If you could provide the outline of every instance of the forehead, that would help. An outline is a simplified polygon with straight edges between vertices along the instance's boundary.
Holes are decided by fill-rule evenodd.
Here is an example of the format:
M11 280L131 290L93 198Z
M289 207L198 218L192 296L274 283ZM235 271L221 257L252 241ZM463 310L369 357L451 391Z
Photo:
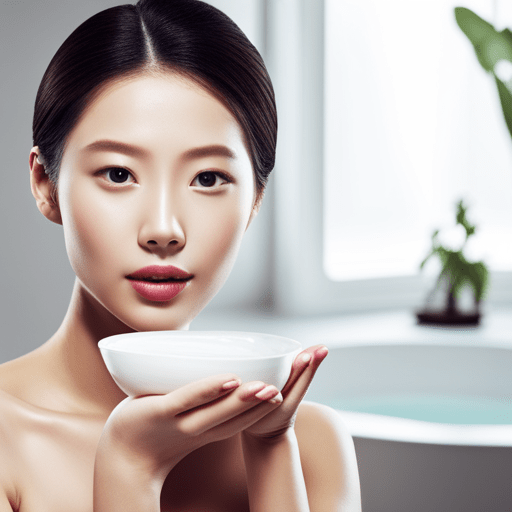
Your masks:
M222 102L191 79L169 72L141 75L108 84L101 89L93 98L69 136L66 151L82 148L96 140L106 139L129 143L146 148L148 152L177 151L185 151L193 147L211 145L226 145L232 150L237 158L248 158L242 130L238 122Z

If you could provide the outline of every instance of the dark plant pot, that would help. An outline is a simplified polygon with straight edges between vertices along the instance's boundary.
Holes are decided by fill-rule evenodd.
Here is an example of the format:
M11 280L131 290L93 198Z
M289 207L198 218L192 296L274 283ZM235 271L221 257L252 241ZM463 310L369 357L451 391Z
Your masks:
M481 314L480 312L472 313L463 313L451 310L437 311L422 310L416 312L418 324L425 325L462 326L460 325L474 326L479 325Z

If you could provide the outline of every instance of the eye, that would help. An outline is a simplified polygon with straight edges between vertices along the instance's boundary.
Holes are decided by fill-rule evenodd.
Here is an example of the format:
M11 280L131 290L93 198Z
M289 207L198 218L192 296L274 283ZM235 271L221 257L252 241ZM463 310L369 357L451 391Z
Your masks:
M112 184L122 184L131 183L135 181L133 175L126 169L118 167L114 167L112 168L104 169L101 173L108 182Z
M201 188L215 188L226 183L231 183L233 180L228 176L224 174L217 171L204 171L197 175L192 182L190 186L195 186Z

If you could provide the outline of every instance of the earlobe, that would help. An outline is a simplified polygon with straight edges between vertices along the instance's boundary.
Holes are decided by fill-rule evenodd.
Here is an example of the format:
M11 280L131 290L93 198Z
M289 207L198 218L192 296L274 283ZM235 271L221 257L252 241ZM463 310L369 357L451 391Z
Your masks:
M55 186L51 181L44 167L45 162L39 151L39 148L36 146L32 148L29 159L31 188L37 206L40 212L48 219L58 224L62 224L62 221L56 193Z

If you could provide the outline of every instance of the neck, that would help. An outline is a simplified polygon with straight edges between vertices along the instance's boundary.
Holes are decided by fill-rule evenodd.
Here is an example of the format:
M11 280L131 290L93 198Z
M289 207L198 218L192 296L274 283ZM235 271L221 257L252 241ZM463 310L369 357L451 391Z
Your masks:
M76 280L69 308L62 324L56 333L41 349L47 352L48 369L58 389L62 391L65 401L70 409L96 415L109 415L113 408L127 396L118 388L106 368L97 345L101 339L112 335L134 331L121 322L96 301L83 287L80 282Z

